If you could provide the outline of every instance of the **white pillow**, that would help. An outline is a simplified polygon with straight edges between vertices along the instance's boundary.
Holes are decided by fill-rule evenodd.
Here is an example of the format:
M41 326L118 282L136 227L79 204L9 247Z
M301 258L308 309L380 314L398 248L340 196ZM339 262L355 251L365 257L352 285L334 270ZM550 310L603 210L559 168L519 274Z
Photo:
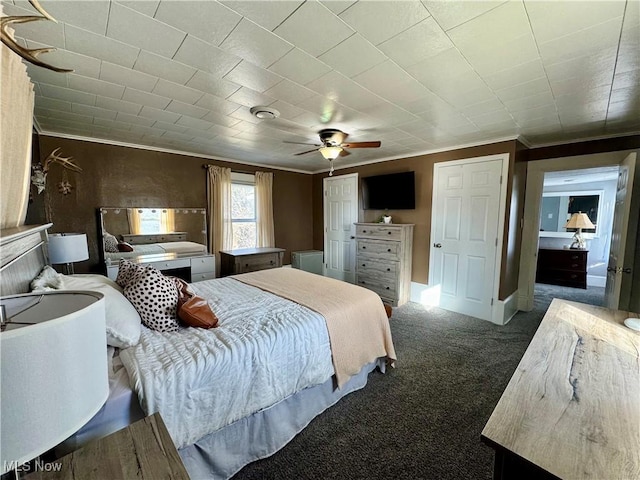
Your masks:
M47 291L59 289L61 287L62 279L62 275L57 272L49 265L45 265L37 277L32 280L30 287L32 291Z
M141 321L140 316L134 307L122 294L122 289L113 281L102 275L62 275L62 283L61 290L83 290L96 291L103 294L105 298L107 344L120 348L125 348L136 345L139 341L141 330Z

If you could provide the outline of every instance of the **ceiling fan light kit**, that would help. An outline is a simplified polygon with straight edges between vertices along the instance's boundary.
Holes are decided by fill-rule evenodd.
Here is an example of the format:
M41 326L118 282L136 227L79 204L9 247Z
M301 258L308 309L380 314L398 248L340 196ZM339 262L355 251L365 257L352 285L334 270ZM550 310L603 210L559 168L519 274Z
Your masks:
M280 117L280 112L277 110L269 107L263 106L255 106L250 109L250 113L257 118L262 120L273 119Z
M349 134L336 129L324 129L318 132L322 144L307 144L320 148L316 148L307 151L295 154L297 156L319 151L323 157L330 162L330 167L329 176L332 176L334 169L332 162L339 156L346 156L351 154L345 148L377 148L381 146L381 141L357 142L344 143ZM285 142L287 143L301 144L297 142Z

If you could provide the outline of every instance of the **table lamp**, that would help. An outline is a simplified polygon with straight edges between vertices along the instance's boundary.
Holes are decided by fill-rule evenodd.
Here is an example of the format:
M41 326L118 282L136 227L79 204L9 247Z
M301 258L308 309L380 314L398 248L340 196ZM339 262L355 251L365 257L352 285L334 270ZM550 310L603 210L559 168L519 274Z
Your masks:
M577 229L573 237L573 242L569 248L576 249L586 249L586 243L582 235L582 228L594 229L595 225L591 222L587 214L580 212L573 214L565 226L565 228L573 228Z
M59 234L50 234L48 237L48 245L49 259L52 264L65 264L66 268L65 274L74 274L73 262L88 260L89 258L86 234L76 233L61 233Z

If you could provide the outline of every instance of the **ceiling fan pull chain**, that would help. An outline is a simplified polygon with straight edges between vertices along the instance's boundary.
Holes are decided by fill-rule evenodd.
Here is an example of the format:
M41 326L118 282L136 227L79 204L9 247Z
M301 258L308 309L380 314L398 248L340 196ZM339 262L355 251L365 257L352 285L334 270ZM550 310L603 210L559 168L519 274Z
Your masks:
M330 166L329 176L332 176L334 171L334 169L333 165L332 160L329 160Z

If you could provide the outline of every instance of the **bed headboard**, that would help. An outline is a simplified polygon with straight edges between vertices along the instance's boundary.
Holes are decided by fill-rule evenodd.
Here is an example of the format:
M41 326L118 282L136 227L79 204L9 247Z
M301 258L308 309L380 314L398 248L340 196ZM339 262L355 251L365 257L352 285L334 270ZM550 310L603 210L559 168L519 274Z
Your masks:
M47 229L53 225L49 223L44 225L31 225L0 230L0 296L10 295L28 292L30 283L47 263L46 245L47 239Z

